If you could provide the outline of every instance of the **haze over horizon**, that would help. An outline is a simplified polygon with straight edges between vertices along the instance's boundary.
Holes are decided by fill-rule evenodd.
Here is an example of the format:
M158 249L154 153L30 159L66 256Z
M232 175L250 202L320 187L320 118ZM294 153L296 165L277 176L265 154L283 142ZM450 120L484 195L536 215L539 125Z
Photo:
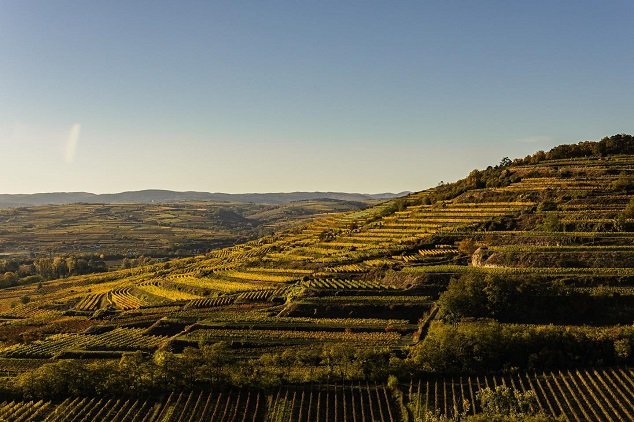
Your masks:
M626 1L438 2L213 2L141 1L126 2L30 1L0 1L0 193L73 192L109 193L147 189L237 193L319 191L374 193L416 191L465 176L470 170L497 164L503 156L520 157L558 145L634 131L633 77L634 51L629 27L634 16L634 3Z

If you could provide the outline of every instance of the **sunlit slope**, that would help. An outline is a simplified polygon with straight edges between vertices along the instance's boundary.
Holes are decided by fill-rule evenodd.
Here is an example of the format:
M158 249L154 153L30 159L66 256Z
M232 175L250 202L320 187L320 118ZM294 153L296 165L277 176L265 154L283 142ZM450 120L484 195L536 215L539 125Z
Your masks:
M97 275L75 277L0 291L0 318L6 320L0 331L7 348L0 354L6 358L49 358L66 353L112 353L99 338L93 346L84 346L83 330L104 323L119 327L146 327L147 333L120 331L117 336L130 336L132 345L142 343L135 335L154 335L150 327L165 317L180 321L170 333L175 336L188 324L196 323L195 333L180 333L177 337L147 338L151 349L168 344L198 344L203 337L209 341L241 338L244 343L256 341L232 330L237 321L247 321L259 345L300 344L340 340L344 334L326 334L352 325L364 328L358 333L345 335L348 340L368 344L378 341L393 348L415 343L435 313L435 301L450 275L468 272L537 274L554 277L571 276L576 289L612 289L620 294L632 295L634 236L631 217L625 212L631 195L634 157L624 155L601 159L544 160L534 164L507 165L471 173L468 178L452 184L442 185L360 211L328 214L307 223L249 242L196 257ZM80 335L80 337L47 339L29 350L12 345L26 336L42 340L52 333ZM388 326L394 332L377 334Z
M17 314L55 301L63 308L91 311L102 308L128 309L172 301L183 302L226 295L236 296L250 290L274 290L295 285L315 283L319 279L340 279L367 274L378 267L413 266L432 260L439 264L461 265L456 242L468 235L495 237L496 259L511 250L501 245L525 243L524 252L536 252L556 238L555 247L581 238L592 239L595 249L585 246L584 254L607 253L601 246L625 243L623 253L632 236L616 227L631 221L618 219L631 196L621 186L634 162L629 155L604 160L594 159L554 160L532 165L511 166L503 170L508 186L470 189L450 200L441 200L450 185L434 188L357 212L332 214L300 227L206 255L138 269L44 283L40 291L35 286L5 291L4 296L31 295L30 304L17 306L12 313ZM561 227L556 230L543 228L546 220ZM601 266L614 267L622 259ZM539 206L541 202L554 203L551 207ZM434 271L433 267L426 266L422 271ZM8 308L7 299L3 299L4 309ZM560 250L569 254L576 250Z
M458 250L451 245L435 245L431 243L434 235L468 229L471 224L481 224L491 219L519 212L532 204L526 203L493 203L479 204L443 203L439 206L410 205L401 211L389 212L394 204L387 203L367 211L332 215L300 228L199 257L173 261L169 263L93 276L81 277L45 283L38 291L37 286L15 290L16 294L31 294L32 301L13 310L14 314L46 303L65 301L69 308L88 311L109 307L126 309L175 301L184 301L230 294L236 295L249 290L272 290L303 283L314 283L321 279L345 278L352 275L360 275L386 265L414 263L427 257L447 259L458 254ZM409 201L418 201L414 195Z

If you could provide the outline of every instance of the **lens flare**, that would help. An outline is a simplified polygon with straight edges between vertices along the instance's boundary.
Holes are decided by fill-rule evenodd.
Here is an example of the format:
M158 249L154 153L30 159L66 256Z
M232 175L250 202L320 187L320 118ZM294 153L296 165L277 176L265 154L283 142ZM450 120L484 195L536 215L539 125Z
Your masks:
M81 127L79 123L74 123L70 129L68 137L66 144L65 155L65 161L68 163L73 163L75 159L78 142L80 133Z

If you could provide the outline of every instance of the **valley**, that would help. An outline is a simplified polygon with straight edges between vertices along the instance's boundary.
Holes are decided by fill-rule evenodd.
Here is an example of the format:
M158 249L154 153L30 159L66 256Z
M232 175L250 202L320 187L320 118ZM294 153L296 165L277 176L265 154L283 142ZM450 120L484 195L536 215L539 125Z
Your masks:
M134 420L309 421L358 420L403 421L482 416L484 402L477 391L499 387L526 394L527 409L565 420L632 420L634 377L630 367L634 362L634 139L627 134L563 147L469 173L467 178L368 206L352 203L310 201L277 207L232 204L232 218L225 218L227 204L78 205L2 211L2 243L4 249L83 251L99 244L97 252L124 255L142 239L146 248L175 258L101 273L74 276L0 289L0 373L4 374L2 392L15 397L0 404L0 418L27 420ZM50 214L49 222L27 230L30 213ZM64 224L85 213L81 225ZM178 258L177 247L196 254Z

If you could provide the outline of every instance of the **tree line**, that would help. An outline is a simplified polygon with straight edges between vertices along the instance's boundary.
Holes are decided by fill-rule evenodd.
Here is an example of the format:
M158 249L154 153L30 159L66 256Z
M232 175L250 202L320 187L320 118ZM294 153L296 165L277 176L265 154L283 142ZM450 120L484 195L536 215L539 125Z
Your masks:
M64 255L60 256L40 257L32 259L0 259L0 288L13 287L18 285L29 284L73 276L107 272L109 268L103 255ZM153 264L160 260L144 256L134 258L123 258L120 267L124 269Z

